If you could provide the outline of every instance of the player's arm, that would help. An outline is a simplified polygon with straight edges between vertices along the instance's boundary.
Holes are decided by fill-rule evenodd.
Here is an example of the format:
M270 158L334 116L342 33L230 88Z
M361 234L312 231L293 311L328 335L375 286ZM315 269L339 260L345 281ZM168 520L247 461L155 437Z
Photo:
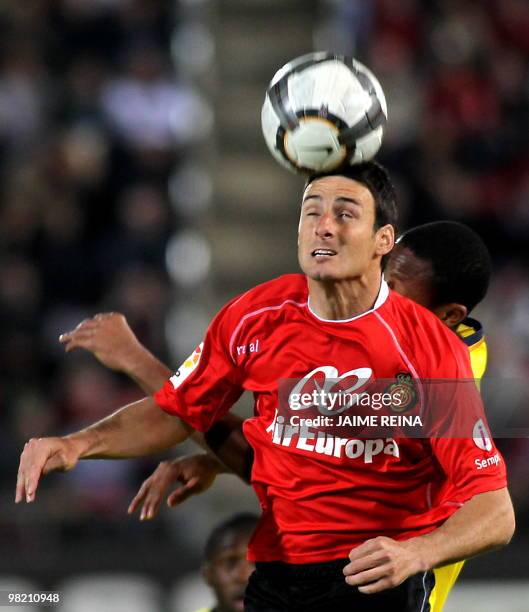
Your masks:
M178 417L167 414L158 407L152 398L146 398L122 408L104 419L78 432L62 437L31 439L25 446L21 456L17 480L15 501L33 502L41 476L55 470L67 471L73 468L80 459L92 459L101 458L112 459L137 457L163 451L187 439L193 430Z
M350 552L350 562L344 569L347 584L358 587L361 592L368 594L395 587L412 575L454 562L464 560L475 555L507 545L514 532L515 525L514 512L507 488L497 490L478 494L468 501L440 527L431 533L400 542L387 537L380 537L369 540Z
M253 452L242 432L242 420L235 415L227 414L204 435L194 431L192 437L200 437L209 453L187 456L167 461L162 461L151 475L144 481L130 505L128 510L130 514L140 509L140 520L148 520L155 517L164 498L167 498L167 506L172 507L177 506L193 495L199 494L209 489L220 473L234 473L248 483L253 461ZM215 457L210 454L212 450L216 453Z
M60 335L59 340L65 347L67 353L76 348L82 348L89 351L105 366L111 369L122 372L131 378L148 394L152 394L160 388L173 372L141 344L130 327L125 317L119 313L102 313L83 321L73 330Z
M171 370L154 356L137 338L123 315L119 313L103 313L82 321L75 329L60 336L60 341L68 352L76 348L82 348L89 351L105 366L124 373L134 380L146 393L151 394L158 390L172 374ZM215 455L220 461L219 466L210 465L216 472L231 471L247 482L251 457L251 450L242 433L242 419L233 415L226 415L205 435L194 430L191 438L203 449Z

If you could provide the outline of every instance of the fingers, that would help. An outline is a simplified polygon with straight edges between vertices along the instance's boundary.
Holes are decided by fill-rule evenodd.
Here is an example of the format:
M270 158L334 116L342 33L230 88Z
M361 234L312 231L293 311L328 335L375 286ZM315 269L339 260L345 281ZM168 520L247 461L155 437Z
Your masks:
M162 461L152 475L144 482L131 502L128 509L129 515L141 508L139 521L150 520L156 516L160 508L161 503L164 498L169 487L177 481L181 482L182 486L173 491L167 499L168 507L174 507L184 502L187 498L204 490L203 484L200 475L184 468L189 467L184 460Z
M17 478L15 501L17 503L24 500L28 503L35 501L36 492L43 468L48 458L48 454L42 444L39 444L39 440L31 439L25 446L21 456Z
M93 318L95 320L103 320L111 317L117 313L111 312L107 312L109 313L100 313L96 314Z
M362 544L351 550L349 557L350 561L353 562L360 559L363 559L367 556L375 552L381 548L381 540L384 539L379 537L367 540Z
M146 494L148 489L149 483L147 479L141 486L136 495L131 502L128 508L127 512L130 514L134 513L138 509Z
M156 516L160 507L161 501L161 495L156 491L152 491L146 496L140 515L140 521L151 520Z
M59 340L65 347L65 351L68 352L76 348L82 348L90 350L94 347L94 340L95 342L94 332L90 331L84 331L82 332L74 332L60 336Z
M81 338L86 333L95 331L100 327L101 323L116 316L116 313L101 313L91 318L85 319L78 324L75 329L64 333L59 336L59 343L65 344L76 338Z
M15 497L15 503L18 503L24 499L25 495L25 476L23 468L22 459L22 454L20 461L17 476L16 490ZM24 452L27 447L27 444L24 445Z
M368 585L377 581L387 576L390 566L383 563L379 565L374 565L369 569L356 572L352 574L346 575L345 581L352 586L359 586Z
M358 587L359 591L364 594L372 594L380 592L390 588L393 588L398 585L393 581L386 577L384 577L377 581L367 585Z
M398 586L409 576L417 573L417 568L413 558L409 553L405 544L383 536L379 536L365 542L350 552L350 563L345 566L343 570L347 584L358 587L359 591L366 594L377 593L386 589Z
M349 564L344 567L343 572L346 576L352 576L369 569L386 564L388 563L390 559L386 552L382 550L371 553L367 553L359 557L355 557Z
M137 494L129 506L128 513L132 514L141 507L139 521L149 520L155 517L158 512L162 499L169 485L169 483L160 478L158 472L165 466L163 461L155 472L142 484Z
M168 498L167 503L169 507L175 507L180 504L193 495L197 494L201 492L199 479L196 477L189 480L189 482L172 492Z

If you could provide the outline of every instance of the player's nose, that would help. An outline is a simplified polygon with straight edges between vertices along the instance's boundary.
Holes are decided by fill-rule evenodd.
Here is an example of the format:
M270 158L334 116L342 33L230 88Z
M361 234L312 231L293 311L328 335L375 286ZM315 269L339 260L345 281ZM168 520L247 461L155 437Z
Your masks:
M332 213L325 213L321 215L315 228L316 235L321 238L327 238L333 236L335 232L335 222Z

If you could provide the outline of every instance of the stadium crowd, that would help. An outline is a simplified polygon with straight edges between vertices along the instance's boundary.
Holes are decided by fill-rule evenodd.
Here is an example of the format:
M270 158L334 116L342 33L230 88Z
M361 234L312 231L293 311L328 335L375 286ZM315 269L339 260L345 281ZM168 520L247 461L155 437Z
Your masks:
M168 182L192 150L196 136L188 130L204 102L197 92L178 78L170 55L171 37L178 20L177 3L119 0L111 2L65 2L7 2L0 9L0 173L2 179L0 213L0 309L1 367L0 382L2 463L2 491L8 499L20 445L27 436L76 428L108 412L117 405L138 397L139 392L132 384L94 366L93 360L80 354L65 358L57 335L98 310L123 310L145 343L167 358L164 323L173 291L165 265L167 241L180 225L179 215L168 194ZM45 512L55 514L58 521L90 516L111 517L121 512L114 502L128 498L144 475L141 464L123 463L101 469L95 464L50 488L50 500L60 490L61 503L45 505ZM4 504L0 519L6 540L13 537L13 515Z
M0 193L0 442L4 451L0 469L4 499L11 499L20 447L27 438L78 429L140 394L129 382L100 368L86 354L64 355L56 337L89 315L106 310L123 311L141 340L163 359L171 362L163 322L175 293L165 266L167 241L183 222L168 195L168 181L196 143L191 127L203 101L197 92L178 78L170 58L171 34L178 17L177 2L138 0L48 0L19 2L11 0L0 7ZM316 43L333 40L366 63L382 81L388 101L390 120L381 158L397 180L406 226L442 218L461 220L477 230L489 245L495 265L493 286L477 316L484 322L490 349L490 379L529 379L529 145L529 5L523 0L495 0L460 3L449 0L334 0L325 27L321 26ZM153 464L149 462L88 463L66 477L46 481L40 507L15 515L6 503L0 508L1 541L18 529L21 542L29 519L39 512L71 524L88 516L120 521L124 506ZM529 493L523 477L529 457L529 445L520 440L498 441L509 461L511 489L519 515L529 516Z

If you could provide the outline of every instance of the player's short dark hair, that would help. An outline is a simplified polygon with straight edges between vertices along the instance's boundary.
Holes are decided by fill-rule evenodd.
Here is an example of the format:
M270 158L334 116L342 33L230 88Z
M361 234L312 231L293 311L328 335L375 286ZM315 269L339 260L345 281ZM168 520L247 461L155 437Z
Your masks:
M306 186L315 180L329 176L342 176L363 184L370 190L375 202L375 230L385 225L390 224L396 229L398 220L397 203L396 193L388 172L382 165L373 160L365 163L354 165L344 165L331 171L324 173L315 173L308 176Z
M239 513L226 520L215 527L210 534L206 542L204 556L206 561L210 561L215 555L222 543L226 535L232 533L249 533L254 530L258 522L258 518L255 514L249 513Z
M489 286L492 267L490 254L484 242L476 232L462 223L451 221L438 221L415 227L407 231L400 237L398 244L408 248L418 257L429 262L433 270L432 284L434 305L457 303L465 305L469 313L485 296Z

